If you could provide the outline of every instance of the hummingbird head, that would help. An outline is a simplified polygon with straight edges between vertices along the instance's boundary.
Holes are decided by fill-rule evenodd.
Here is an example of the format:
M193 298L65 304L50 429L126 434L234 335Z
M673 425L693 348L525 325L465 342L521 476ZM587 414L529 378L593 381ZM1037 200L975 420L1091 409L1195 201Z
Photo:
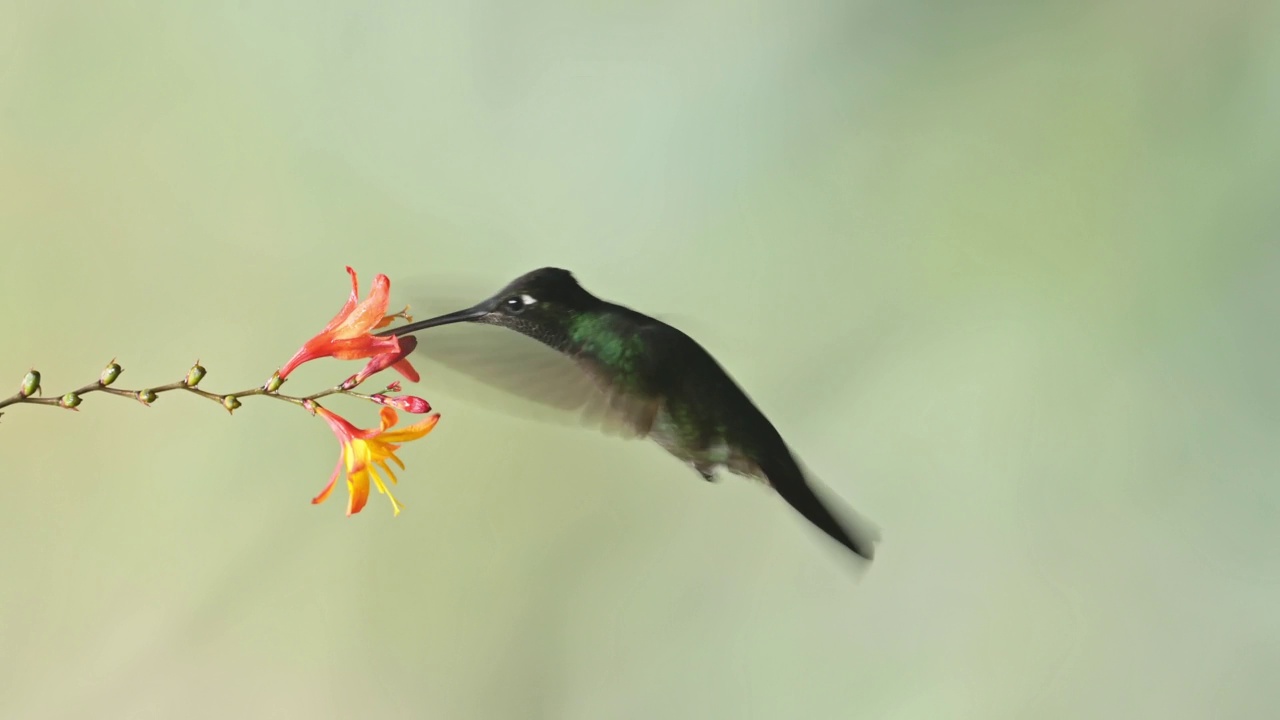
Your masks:
M401 335L432 327L462 322L495 325L508 328L555 346L559 344L572 319L580 313L602 302L582 288L570 272L561 268L545 267L527 273L510 282L493 296L469 308L409 324L380 333Z

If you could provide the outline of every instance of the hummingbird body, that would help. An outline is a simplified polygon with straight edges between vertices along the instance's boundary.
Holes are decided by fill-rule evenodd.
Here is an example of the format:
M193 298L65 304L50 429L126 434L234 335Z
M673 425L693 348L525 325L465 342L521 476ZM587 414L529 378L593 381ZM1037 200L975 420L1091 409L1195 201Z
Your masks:
M645 435L710 481L719 467L764 481L758 465L744 449L758 443L772 427L716 362L698 343L680 331L654 318L608 302L601 306L573 319L570 326L571 345L558 349L591 368L592 374L606 376L616 391L628 394L626 400L632 407L649 405L635 400L652 398L653 416L633 415L637 422L631 428Z
M383 334L404 334L439 325L465 321L507 327L539 341L574 360L597 390L583 408L585 415L608 430L630 436L649 438L710 482L720 469L765 483L817 527L855 553L871 560L878 535L872 529L842 524L819 499L778 431L713 357L702 346L677 328L624 306L602 300L583 289L567 270L545 268L522 275L493 297L469 309L389 330Z

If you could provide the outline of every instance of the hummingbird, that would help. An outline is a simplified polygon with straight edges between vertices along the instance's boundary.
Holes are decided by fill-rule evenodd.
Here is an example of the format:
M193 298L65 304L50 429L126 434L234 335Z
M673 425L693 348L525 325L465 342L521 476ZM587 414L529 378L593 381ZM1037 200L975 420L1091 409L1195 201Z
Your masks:
M590 391L578 407L586 420L611 434L649 439L694 470L701 479L713 483L719 470L764 483L824 534L865 560L872 561L879 533L861 519L840 520L820 497L777 429L707 350L680 329L622 305L604 300L585 290L568 270L546 266L521 275L492 296L472 307L382 331L379 335L402 335L456 323L473 323L507 328L541 343L571 360Z

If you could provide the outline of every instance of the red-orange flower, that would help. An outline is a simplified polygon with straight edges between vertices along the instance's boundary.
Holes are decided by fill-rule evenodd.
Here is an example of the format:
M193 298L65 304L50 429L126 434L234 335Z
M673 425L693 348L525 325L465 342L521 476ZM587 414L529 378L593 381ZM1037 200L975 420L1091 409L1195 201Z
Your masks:
M344 306L322 331L308 341L279 371L279 378L284 379L298 366L312 360L327 357L343 360L372 358L359 376L361 380L377 371L389 366L411 381L417 382L420 376L405 357L413 349L415 342L410 338L400 339L395 336L377 337L371 332L387 325L398 315L387 315L390 283L389 278L382 274L376 275L370 294L363 302L359 301L357 273L350 267L346 267L352 282L352 291Z
M419 423L388 432L398 421L397 412L388 406L381 409L381 424L379 428L359 429L343 418L321 407L316 407L316 411L330 426L342 446L341 455L328 484L312 501L315 505L325 501L335 486L338 476L345 467L349 493L348 516L357 513L366 505L371 478L380 493L387 495L393 506L394 514L398 515L403 506L390 492L378 472L379 467L393 483L399 482L387 463L390 459L403 470L404 464L395 454L402 443L421 438L432 430L441 416L436 412Z

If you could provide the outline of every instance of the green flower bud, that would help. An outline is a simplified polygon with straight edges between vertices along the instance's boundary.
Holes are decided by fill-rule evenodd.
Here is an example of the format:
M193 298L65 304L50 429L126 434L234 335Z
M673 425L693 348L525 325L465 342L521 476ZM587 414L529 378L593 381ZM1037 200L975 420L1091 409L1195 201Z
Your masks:
M99 384L104 387L110 385L118 378L122 371L122 367L113 360L113 361L106 366L102 372L99 379Z
M37 393L40 391L41 376L39 372L32 368L25 376L19 391L20 395L25 398Z
M68 392L60 400L60 405L65 408L70 409L76 408L81 402L81 397L74 392Z
M184 382L187 387L194 387L198 385L201 380L206 376L206 369L197 362L189 371Z
M147 389L137 391L137 399L144 404L149 405L157 399L157 395L153 390Z
M279 372L276 372L265 385L264 388L268 393L274 393L278 391L283 384L284 380L280 376Z
M233 412L237 408L241 407L241 402L235 396L227 395L222 398L222 404L229 412Z

